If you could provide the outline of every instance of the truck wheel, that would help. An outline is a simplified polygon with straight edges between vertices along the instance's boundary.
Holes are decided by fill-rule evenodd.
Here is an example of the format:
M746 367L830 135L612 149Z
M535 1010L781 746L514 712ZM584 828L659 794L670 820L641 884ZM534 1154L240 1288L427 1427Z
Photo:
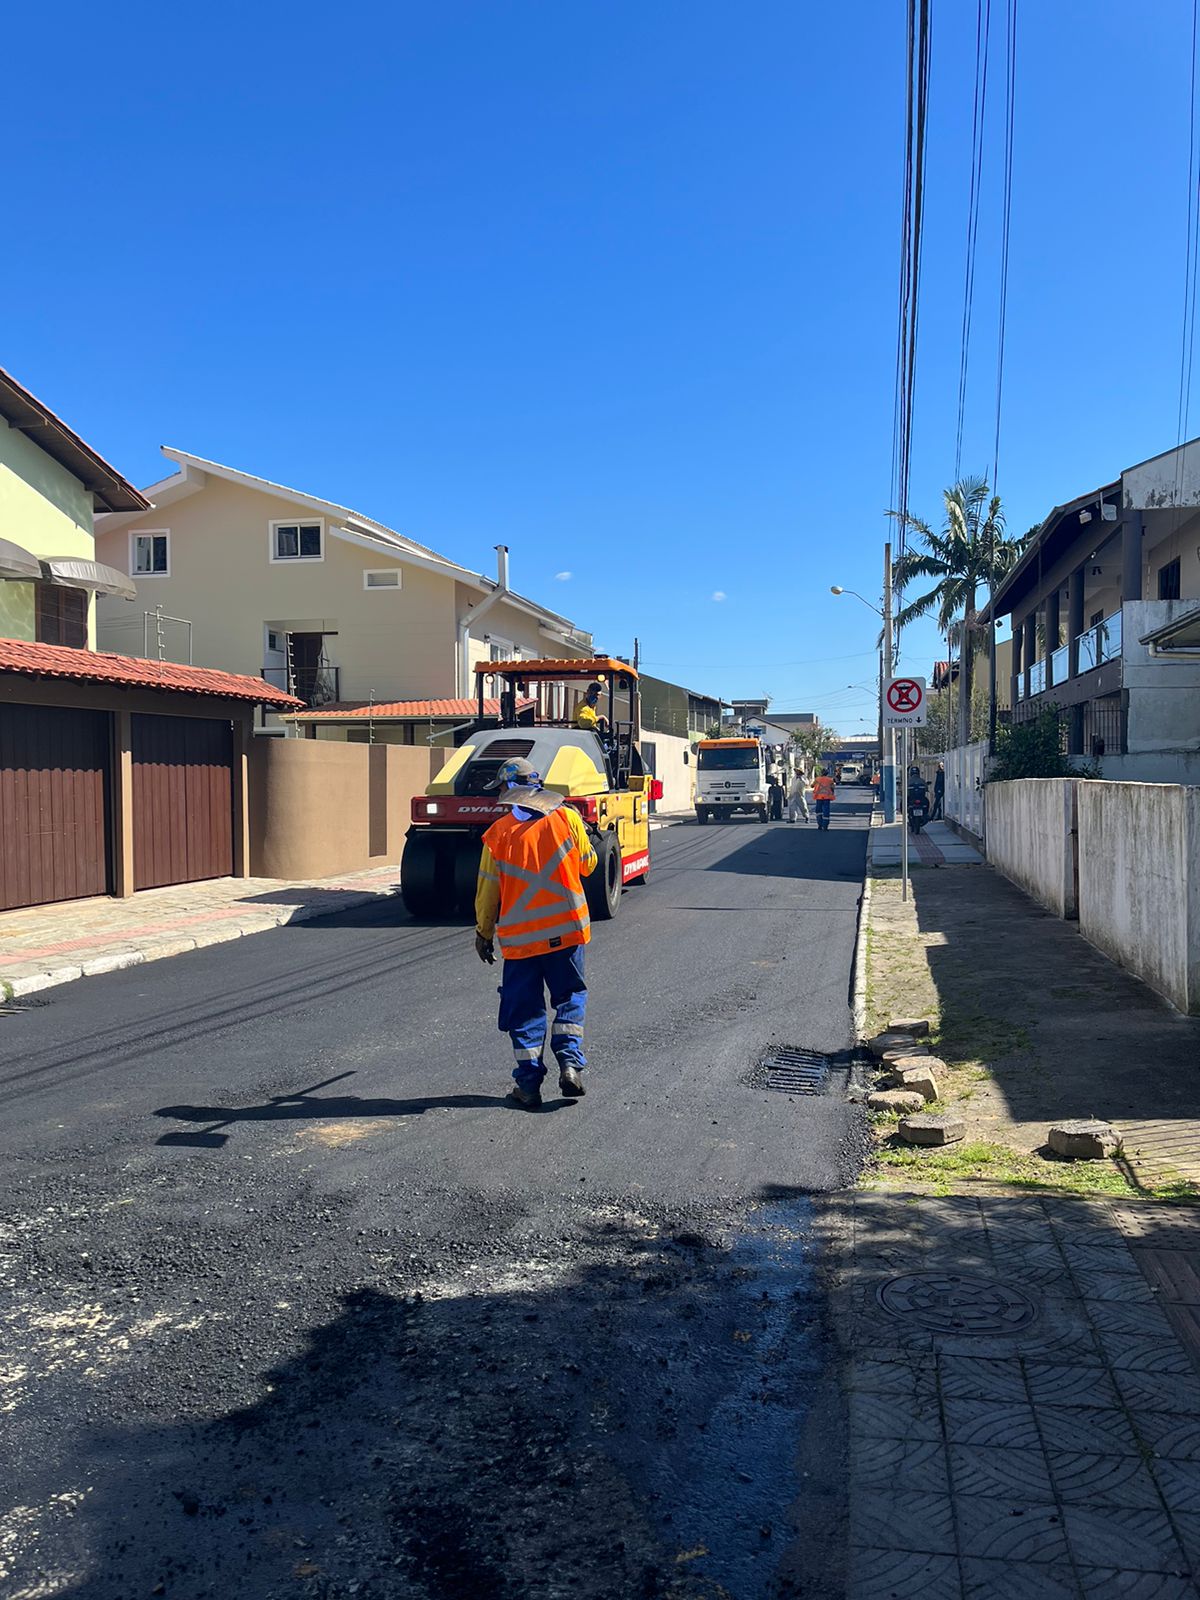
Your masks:
M473 917L482 844L480 837L469 836L458 840L455 849L453 868L453 887L456 914Z
M412 917L423 920L447 915L453 907L453 886L443 842L430 830L413 830L408 836L403 853L401 867L401 893L406 908Z
M597 864L591 875L584 880L585 893L591 918L596 921L611 920L619 909L622 891L622 869L620 848L615 832L611 830L602 833L597 843Z
M758 809L759 820L764 823L768 823L770 819L769 814L769 809L765 806L760 806Z
M709 814L707 808L696 806L696 817L698 825L705 825L709 820Z

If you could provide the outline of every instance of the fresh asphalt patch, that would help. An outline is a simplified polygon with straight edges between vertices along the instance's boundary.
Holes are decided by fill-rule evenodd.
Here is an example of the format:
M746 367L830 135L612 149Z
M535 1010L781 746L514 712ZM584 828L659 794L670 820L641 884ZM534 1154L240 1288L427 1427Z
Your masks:
M863 1119L838 1085L851 1039L846 997L857 890L844 874L863 861L863 831L684 827L655 834L655 875L596 936L590 955L589 1096L529 1115L504 1104L508 1065L492 1012L495 977L469 959L469 935L413 926L396 908L294 928L72 986L53 1004L1 1022L0 1425L12 1497L0 1516L0 1592L84 1600L139 1596L402 1600L548 1596L766 1599L842 1592L844 1431L808 1197L851 1181L864 1150ZM834 1059L826 1093L790 1097L744 1081L770 1044L798 1038ZM744 849L753 872L727 866Z

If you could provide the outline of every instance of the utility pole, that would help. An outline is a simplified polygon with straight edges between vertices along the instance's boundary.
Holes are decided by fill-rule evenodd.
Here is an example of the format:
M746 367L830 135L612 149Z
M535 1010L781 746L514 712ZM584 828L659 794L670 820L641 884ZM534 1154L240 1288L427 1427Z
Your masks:
M895 730L883 727L883 709L885 686L891 676L893 655L892 580L892 548L889 540L884 546L883 629L880 665L880 708L881 754L883 763L882 782L882 795L885 823L894 822L896 813Z

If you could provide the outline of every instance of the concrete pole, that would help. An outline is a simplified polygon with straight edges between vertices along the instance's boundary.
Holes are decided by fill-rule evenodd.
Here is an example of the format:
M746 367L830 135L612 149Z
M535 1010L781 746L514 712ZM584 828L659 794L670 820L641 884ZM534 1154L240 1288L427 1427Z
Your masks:
M881 653L880 716L881 726L883 719L883 695L885 686L892 673L893 647L892 590L892 548L889 540L884 547L883 626L883 641ZM894 822L896 813L896 785L895 730L887 728L883 730L883 744L881 752L883 762L882 795L885 823Z
M1046 684L1049 689L1054 683L1053 655L1059 646L1061 622L1061 602L1060 591L1056 590L1046 601Z
M902 900L907 902L909 881L909 840L908 817L909 800L908 796L909 730L906 724L901 730L901 739L902 757L904 766L902 791L903 799L900 817L901 835Z

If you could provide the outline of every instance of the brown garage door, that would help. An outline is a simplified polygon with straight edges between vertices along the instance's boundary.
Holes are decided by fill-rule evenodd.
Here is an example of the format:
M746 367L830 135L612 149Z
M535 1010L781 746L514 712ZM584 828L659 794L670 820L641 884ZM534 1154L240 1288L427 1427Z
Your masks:
M108 859L106 825L111 720L107 713L72 709L0 704L0 910L108 893Z
M233 865L232 798L232 731L230 723L214 719L136 715L132 716L134 887L141 889L230 875Z

